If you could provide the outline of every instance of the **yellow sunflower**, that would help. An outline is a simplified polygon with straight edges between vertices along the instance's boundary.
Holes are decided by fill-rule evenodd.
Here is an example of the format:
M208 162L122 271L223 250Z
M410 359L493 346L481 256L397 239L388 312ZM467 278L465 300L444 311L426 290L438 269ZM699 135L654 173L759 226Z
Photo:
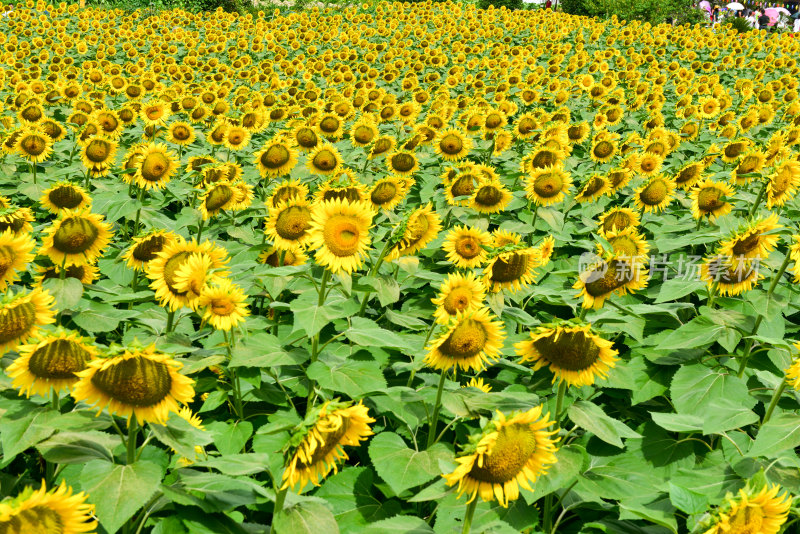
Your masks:
M142 236L134 238L129 248L122 257L127 262L127 266L137 271L143 270L149 262L156 258L157 254L163 250L169 244L177 238L176 234L160 229L156 229Z
M677 186L685 190L689 190L690 189L703 179L703 172L705 169L705 165L701 162L692 162L683 166L675 175L674 180Z
M341 168L343 161L342 157L336 148L330 144L324 143L319 145L311 151L307 157L307 169L313 174L329 175L336 174Z
M192 144L196 138L196 135L192 126L186 122L182 121L177 121L170 124L167 131L167 141L180 146L187 146Z
M628 208L624 208L616 207L605 212L600 216L599 229L602 236L615 229L622 230L631 227L638 227L640 223L640 219L638 213Z
M457 161L467 156L472 147L472 142L471 138L461 131L456 129L443 129L437 134L433 145L435 153L439 155L444 161Z
M560 167L544 167L546 168L537 169L530 175L525 177L525 189L527 197L538 205L546 206L560 202L564 199L572 184L572 181L569 174Z
M175 157L174 153L167 149L166 145L158 143L150 143L141 149L137 163L135 173L132 178L133 182L139 187L148 190L153 188L162 189L179 167L179 163Z
M11 534L78 534L95 532L98 524L94 517L94 505L86 503L89 496L83 492L73 495L73 491L63 479L59 487L48 491L43 483L38 491L28 487L14 498L0 503L0 532Z
M265 144L260 151L256 152L254 156L256 165L259 170L261 177L266 177L273 178L289 174L298 162L298 155L296 150L284 140L280 139L276 139Z
M594 201L606 194L610 191L610 185L605 177L601 175L592 175L583 185L575 196L575 201L581 203Z
M714 510L706 524L707 528L702 534L743 534L747 533L768 534L778 534L788 517L792 502L791 495L785 492L779 495L781 488L777 485L770 487L766 485L758 492L748 486L740 490L736 499L728 493L726 503Z
M53 309L54 299L46 290L36 288L27 293L14 293L6 292L0 304L0 354L13 349L21 342L25 341L36 334L40 327L55 322Z
M487 248L492 244L492 237L489 233L474 227L455 226L446 236L442 245L442 249L447 253L447 260L454 264L458 268L470 269L482 265L486 260L488 256Z
M103 136L91 136L81 149L81 160L91 176L105 176L113 165L118 145L116 142Z
M719 253L713 256L706 258L700 268L700 278L707 283L709 288L716 286L716 291L721 295L735 296L752 289L763 276L759 272L758 263L742 256L734 257Z
M645 238L638 231L636 227L629 227L622 230L612 230L604 234L604 237L612 249L607 252L600 243L597 245L598 253L602 255L608 252L617 254L622 259L643 263L648 263L648 254L650 247Z
M710 179L706 179L697 184L690 192L689 196L692 202L692 214L695 219L700 219L703 217L707 217L712 220L732 212L732 205L724 199L730 197L734 194L732 187L725 183L721 182L717 182Z
M307 247L316 251L315 256L316 262L336 274L340 271L351 272L359 267L367 254L370 243L369 228L371 227L373 214L369 204L362 202L349 202L339 199L335 199L315 204L312 210L312 218Z
M402 177L390 176L375 181L369 189L367 193L369 201L376 210L380 208L385 210L390 211L400 203L406 195L408 188L408 183Z
M286 201L282 202L277 206L268 208L269 213L265 225L265 233L278 250L294 250L304 247L309 240L311 235L309 231L312 217L312 209L308 201L301 197L293 197Z
M634 201L636 208L648 212L653 212L660 213L672 200L676 185L673 180L663 175L654 175L646 182L634 191Z
M85 264L83 265L72 265L64 268L64 274L65 278L74 278L78 280L83 284L92 284L99 276L99 270L97 266L92 264ZM37 267L38 274L34 279L34 283L35 287L41 287L44 281L49 279L60 278L62 270L60 266L50 265L48 266L41 266Z
M488 290L493 293L498 292L505 288L515 292L529 285L535 280L536 274L535 269L541 265L541 260L539 250L535 248L518 245L513 245L510 250L499 249L489 258L488 263L484 269L483 280Z
M56 220L46 229L40 253L49 257L53 264L61 266L80 265L95 263L102 254L103 249L109 245L112 237L111 224L104 222L101 215L91 213L86 210L74 212L64 208Z
M758 151L751 150L742 155L735 168L730 173L730 179L732 183L738 186L743 186L748 184L763 168L767 159L764 154Z
M419 170L419 164L417 159L413 152L407 151L397 151L388 155L387 160L387 166L390 172L391 173L400 176L410 176L414 173Z
M485 393L489 393L492 389L490 385L484 382L483 378L472 377L466 384L461 387L466 388L470 387L478 389Z
M431 368L444 371L448 371L454 368L460 368L464 370L480 371L489 363L499 358L505 334L503 330L503 323L495 320L488 308L469 309L459 312L446 323L444 332L430 344L424 362Z
M433 209L431 203L427 204L416 209L403 223L403 231L402 235L396 244L392 247L387 255L387 259L392 260L396 259L402 256L412 255L421 250L436 238L441 228L440 219L438 215Z
M800 161L790 160L786 160L777 165L774 172L769 178L769 183L767 189L767 208L771 209L776 206L783 206L786 202L794 197L800 184Z
M483 306L486 294L485 286L471 271L464 274L452 273L442 282L437 297L431 301L437 308L434 314L437 323L447 324L450 319L457 316L459 312L466 312L476 310Z
M307 186L298 180L284 180L275 187L266 202L267 207L275 207L281 203L295 197L307 198L309 192Z
M295 251L279 250L273 247L270 247L262 252L259 256L258 260L262 263L275 267L284 266L294 266L306 264L307 259L306 254L302 251L297 250Z
M246 302L247 297L242 289L224 277L212 285L206 286L202 289L195 305L198 310L202 310L202 320L218 330L229 331L244 321L249 314Z
M28 263L32 262L35 256L32 251L35 246L35 241L27 234L22 234L16 235L9 229L7 229L0 234L0 291L5 291L7 287L19 278L17 272L25 269Z
M725 255L736 257L765 259L776 246L779 239L779 235L769 235L782 227L779 222L778 215L773 213L767 217L750 222L745 228L736 232L728 239L721 243L719 253Z
M18 155L30 162L35 164L47 160L52 154L53 140L45 133L37 128L24 128L16 140L15 148Z
M469 201L469 206L480 213L485 213L489 214L496 213L503 211L513 197L510 191L498 180L493 180L480 183L476 188Z
M587 308L600 309L603 305L604 301L614 294L623 295L646 287L648 281L647 270L640 262L636 262L618 255L609 255L607 258L594 263L581 273L573 288L582 290L576 297L583 297L582 307Z
M54 214L59 214L61 210L66 209L77 211L91 208L92 199L83 188L65 181L59 181L51 187L43 192L40 202L47 210Z

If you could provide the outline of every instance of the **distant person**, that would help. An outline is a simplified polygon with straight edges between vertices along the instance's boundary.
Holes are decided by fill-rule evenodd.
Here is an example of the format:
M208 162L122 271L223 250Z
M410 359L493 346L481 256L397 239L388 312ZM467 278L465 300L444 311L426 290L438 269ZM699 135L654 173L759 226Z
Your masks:
M796 18L794 21L793 29L794 33L800 33L800 18Z
M765 14L761 14L758 18L758 25L759 29L767 29L770 22L770 18Z
M545 3L545 9L551 9L552 7L552 0L547 0Z

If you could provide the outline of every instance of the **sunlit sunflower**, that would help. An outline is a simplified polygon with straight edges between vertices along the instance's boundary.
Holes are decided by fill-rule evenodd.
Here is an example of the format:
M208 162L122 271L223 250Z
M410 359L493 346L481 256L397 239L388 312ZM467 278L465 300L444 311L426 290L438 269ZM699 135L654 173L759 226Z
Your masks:
M83 164L87 169L91 176L105 176L113 165L117 149L117 142L102 136L91 136L83 146L81 152L81 160Z
M592 175L581 187L575 197L575 201L580 203L587 202L592 202L606 194L610 191L610 185L605 177L601 175Z
M488 256L487 248L492 244L492 237L489 233L474 227L455 226L446 236L442 245L442 249L447 253L447 260L454 264L458 268L470 269L482 265L486 260Z
M162 189L171 178L173 174L177 171L179 164L174 154L164 144L156 143L151 143L141 149L140 156L137 161L136 170L133 176L133 182L139 187L147 190L155 188Z
M769 182L766 193L767 203L767 208L771 209L776 206L782 206L788 201L794 197L800 184L800 161L790 160L786 160L777 165L774 172L769 178Z
M118 348L100 358L89 361L86 369L77 373L79 380L75 385L71 393L76 402L85 401L98 409L98 415L106 406L110 414L115 414L127 418L129 424L131 416L135 416L138 422L165 424L170 412L178 412L180 404L188 404L194 398L193 380L179 373L182 364L176 361L169 355L157 352L154 344L147 347Z
M707 528L702 534L779 534L782 526L787 520L792 501L791 495L785 492L779 495L781 488L777 484L771 487L765 486L758 492L748 486L739 490L737 498L727 494L727 502L713 511L706 524Z
M446 173L442 178L445 188L445 198L450 205L459 206L465 206L469 204L471 198L479 184L483 182L483 178L476 172L474 168L470 167L461 172L453 171L453 175L451 178L450 173Z
M273 207L269 207L269 214L265 223L265 232L268 238L272 241L275 248L282 250L294 250L304 247L310 238L309 230L311 225L312 210L308 201L301 197L293 197Z
M729 198L734 194L733 188L728 184L721 182L717 182L710 179L706 179L697 184L688 194L692 201L692 214L695 219L700 219L703 217L707 217L712 220L732 212L732 205L724 199Z
M348 458L344 450L344 446L357 446L369 436L373 434L369 425L375 422L362 402L354 405L334 401L328 402L313 410L311 417L307 417L308 424L303 427L292 442L299 443L289 459L282 476L283 489L290 487L301 492L308 483L316 485L331 472L337 470L337 462Z
M58 214L61 210L66 209L77 211L91 208L92 199L83 188L65 181L60 181L43 192L40 202L47 210L54 214Z
M721 243L719 253L736 257L765 259L778 243L779 235L772 233L783 227L779 223L778 215L773 213L767 217L750 222L744 228L737 231L730 237Z
M547 168L538 169L524 179L525 183L525 189L527 197L538 205L546 206L560 202L564 199L572 184L572 181L569 174L560 167L545 167Z
M237 151L245 149L249 143L251 136L250 132L244 127L236 125L231 125L226 129L223 143L225 147L232 151Z
M766 158L764 154L760 151L750 150L743 155L739 160L737 165L730 173L730 179L732 183L738 186L747 185L757 175L759 175L765 164Z
M40 327L55 322L53 309L54 299L46 290L36 288L24 294L20 292L14 293L6 292L0 304L0 354L16 347L18 343L23 342L36 334Z
M267 207L275 207L281 203L287 201L295 196L303 198L307 197L309 192L307 186L298 180L284 180L275 187L266 202Z
M643 210L647 212L661 213L672 200L676 185L673 180L663 175L654 175L646 182L634 191L634 203L637 209Z
M38 491L28 487L12 499L0 502L0 532L11 534L78 534L95 532L98 524L94 517L94 505L86 503L89 496L82 492L73 495L73 491L63 479L59 487L47 491L44 482Z
M608 252L617 254L619 258L624 258L625 260L636 261L642 263L648 263L648 254L650 247L645 238L638 232L636 227L629 227L622 230L611 230L605 233L604 237L611 247L611 250L606 251L601 243L597 245L598 253L602 255Z
M348 171L331 178L320 185L314 195L316 201L319 202L336 199L341 199L348 202L367 201L366 186L360 182Z
M91 213L86 210L74 212L64 208L59 216L44 232L44 237L40 253L49 257L54 265L81 265L93 263L101 256L103 251L109 244L112 237L111 224L104 222L101 215Z
M162 126L166 124L166 121L171 112L169 105L166 102L154 100L145 104L141 107L140 114L141 117L146 126Z
M180 146L187 146L192 144L196 138L196 135L192 126L186 122L182 121L177 121L170 124L167 130L167 141Z
M613 342L605 340L593 332L589 324L572 326L568 325L555 324L538 327L529 334L529 339L515 344L516 352L521 358L521 363L532 362L534 371L546 366L553 374L553 381L566 381L569 386L594 385L596 378L605 378L609 369L615 366L618 352L612 348Z
M268 177L273 178L289 174L298 162L298 155L295 149L288 144L285 140L279 139L268 142L264 145L261 150L255 153L255 163L262 177Z
M47 160L52 154L53 140L46 134L38 128L24 128L17 138L15 147L18 155L23 158L32 163L38 163Z
M640 223L640 218L638 213L628 208L623 208L617 207L609 210L600 215L599 230L602 235L615 229L622 230L629 227L637 227Z
M742 257L735 257L719 253L713 256L705 258L700 268L700 277L710 288L716 285L716 291L721 295L735 296L752 289L763 276L759 271L759 264L750 259Z
M646 287L648 280L646 267L639 262L632 261L619 255L610 255L606 258L587 266L584 272L580 273L578 281L573 285L573 289L580 289L580 293L576 297L583 297L582 307L587 308L600 309L603 305L604 301L614 294L623 295Z
M441 228L441 222L439 216L433 209L431 203L428 203L423 206L421 206L411 213L403 223L402 235L398 242L392 247L387 255L387 259L392 260L404 256L412 255L421 250L436 238Z
M457 161L466 157L472 147L472 139L458 129L444 129L438 133L433 144L434 150L444 161Z
M456 317L458 313L476 310L483 306L486 292L483 284L471 271L464 274L450 273L441 285L437 297L431 301L437 308L434 314L437 323L447 324L451 318Z
M785 371L785 377L788 384L789 385L796 390L800 391L800 357L795 356L792 363ZM796 353L800 351L800 342L795 342L793 345Z
M590 158L597 163L603 163L611 161L617 152L617 147L614 141L610 139L600 139L595 141L590 150Z
M369 229L372 223L372 213L370 205L364 202L349 202L339 199L335 199L315 204L312 210L312 218L307 247L311 250L315 250L315 258L317 263L336 273L340 271L351 272L359 267L367 254L370 242Z
M461 388L475 388L487 393L491 392L492 387L484 382L483 378L477 377L479 378L473 377Z
M430 367L438 370L447 371L457 367L464 370L480 371L488 364L500 357L500 353L505 335L503 331L503 323L494 319L487 307L459 312L446 323L444 332L437 338L432 341L424 361Z
M163 250L169 244L177 238L176 234L160 229L156 229L142 236L137 237L133 239L130 246L122 257L127 262L127 266L137 271L143 270L149 262L156 258L157 254Z
M295 251L279 250L273 247L270 247L262 252L259 256L258 260L262 263L275 267L284 266L293 266L302 265L307 262L307 257L305 253L301 251Z
M396 151L387 155L387 167L391 173L402 177L410 176L414 173L419 170L419 164L417 159L413 152L405 151Z
M470 443L456 459L458 466L452 473L443 475L449 486L458 485L458 495L467 494L471 503L478 495L485 502L497 501L502 507L507 507L509 502L519 498L519 487L533 492L532 484L558 460L555 455L557 439L552 438L559 430L546 430L555 423L549 420L549 414L542 415L542 406L538 406L527 411L507 416L498 411L494 419L488 423L480 435L470 437Z
M35 246L35 242L29 234L23 234L15 235L9 228L0 234L0 291L5 291L9 285L19 279L17 272L24 270L29 263L32 262L35 256L32 251Z
M692 162L683 166L675 175L674 180L677 186L685 190L688 190L697 184L703 177L703 172L705 169L705 165L700 162Z
M504 210L513 197L510 191L498 180L493 180L480 183L476 188L469 201L469 206L480 213L488 213L486 214L498 213Z
M88 340L80 337L77 333L60 330L56 334L38 335L33 343L18 346L16 350L21 354L5 371L13 380L13 387L20 389L20 394L48 396L52 388L57 393L70 388L79 378L74 374L85 369L88 362L97 356L97 351Z
M380 135L378 129L373 120L372 120L366 115L353 124L350 131L350 138L353 145L363 147L369 146Z
M505 288L515 292L529 285L535 280L536 274L535 269L541 265L541 260L538 249L516 245L509 251L500 250L490 257L484 269L483 280L488 290L493 293L498 292Z
M230 331L245 320L249 313L246 303L247 297L242 289L234 284L228 278L217 280L213 285L207 285L201 290L200 295L195 304L195 308L202 311L202 320L218 330Z
M608 183L609 189L608 194L612 195L628 185L634 175L630 169L626 168L616 168L609 171L604 178Z
M207 220L224 210L232 209L237 202L237 192L234 186L226 180L222 180L209 185L206 190L201 196L199 200L199 210L204 221Z
M337 173L341 168L343 161L342 157L336 148L330 144L324 143L319 145L310 152L307 157L307 168L312 174L331 175Z
M408 189L408 182L401 177L393 176L389 176L375 181L367 192L368 200L376 210L380 208L390 212L393 209L402 201L406 194Z

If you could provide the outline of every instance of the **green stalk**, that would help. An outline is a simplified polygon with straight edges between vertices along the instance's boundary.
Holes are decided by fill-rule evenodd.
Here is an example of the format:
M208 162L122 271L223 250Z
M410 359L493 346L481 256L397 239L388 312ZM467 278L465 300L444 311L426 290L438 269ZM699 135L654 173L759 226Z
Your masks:
M135 414L132 414L130 418L128 434L127 449L126 464L130 465L134 463L136 458L136 445L139 426Z
M766 190L770 181L765 179L763 184L749 213L749 216L752 217L755 213L758 207L762 200Z
M436 327L436 323L434 322L429 329L424 342L422 346L423 350L424 350L432 334ZM412 369L407 385L410 388L413 382L414 376L415 378L416 369ZM412 364L413 362L413 356L412 358Z
M142 204L145 190L142 188L140 188L137 194L137 199L139 206L136 213L135 221L134 226L132 238L138 236Z
M431 448L435 441L441 404L441 399L445 382L446 372L442 369L440 380L438 386L437 394L431 421L429 427L429 431L426 450Z
M165 331L165 334L171 332L173 328L173 327L175 312L175 311L170 310L172 311L168 311L167 318L167 323Z
M582 307L579 315L579 319L582 321L584 320L586 315L588 311L588 308L584 307Z
M761 422L762 426L768 422L771 417L774 410L780 398L785 390L787 386L787 382L785 378L781 383L775 390L769 405Z
M383 248L377 260L370 270L367 276L374 276L377 272L382 264L391 244L391 240L387 239ZM371 291L368 291L364 294L359 311L357 315L358 317L362 317L364 315L369 298L371 294Z
M285 500L286 495L288 491L288 487L278 491L276 495L276 499L270 529L270 534L276 534L275 523L275 519L278 514L282 511Z
M534 207L532 223L531 224L532 228L533 228L531 232L531 243L533 243L533 237L536 230L536 225L538 218L538 205L535 205Z
M553 506L553 493L549 493L545 498L543 515L544 523L543 525L545 533L550 534L552 531L553 517L554 513ZM560 417L564 399L567 388L567 382L563 380L560 381L556 399L556 405L554 417L556 424L560 426Z
M329 270L325 269L323 275L318 291L318 306L322 307L324 304L326 293L326 287L329 281L331 274ZM314 363L317 359L319 351L319 332L317 332L312 339L312 346L310 363ZM307 412L311 407L316 398L316 394L314 381L312 379L309 395L307 402Z
M233 401L235 414L239 420L244 420L241 390L241 384L240 379L234 368L229 368L231 384L233 392ZM228 337L227 332L223 330L223 334L226 345L226 350L229 363L232 358L232 351L235 344L235 337L233 329L230 333L230 337Z
M205 220L201 218L198 224L197 242L199 243L201 238L205 223Z
M471 526L474 515L477 505L478 499L476 495L472 501L468 503L466 512L465 517L463 523L462 534L469 534L471 530Z
M51 398L52 408L56 411L60 412L60 400L58 392L53 388L52 390L51 388Z

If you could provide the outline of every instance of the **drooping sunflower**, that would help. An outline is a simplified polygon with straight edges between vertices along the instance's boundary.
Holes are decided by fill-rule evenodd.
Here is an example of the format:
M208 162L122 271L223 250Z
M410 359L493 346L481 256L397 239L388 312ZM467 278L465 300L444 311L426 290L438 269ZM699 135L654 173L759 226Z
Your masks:
M61 210L66 209L75 211L79 211L90 208L92 202L91 198L83 188L65 181L61 181L44 191L40 199L40 203L53 214L59 214Z
M16 235L9 229L7 229L0 234L0 291L5 291L8 285L14 282L19 278L17 272L23 270L34 259L35 255L31 253L35 245L35 241L31 238L29 234L22 234Z
M178 237L173 232L157 229L141 236L134 238L129 248L122 257L127 262L127 266L137 271L144 270L148 263L156 258L157 254Z
M280 250L294 250L304 247L310 238L310 232L312 213L312 209L308 201L301 197L293 197L286 201L282 202L277 206L268 208L269 214L265 222L265 233L272 242L274 247Z
M396 141L392 136L381 136L376 139L372 145L368 157L373 159L379 156L388 154L395 147Z
M759 219L751 222L721 243L719 253L730 256L736 257L765 259L778 243L779 236L771 233L783 227L779 223L778 215L773 213L766 218Z
M610 185L604 176L596 174L591 176L583 185L575 196L575 201L580 203L587 202L592 202L606 194L610 191Z
M336 148L332 144L324 143L319 145L311 151L307 157L307 167L312 174L331 175L337 173L341 168L343 161L342 157Z
M538 205L546 206L560 202L564 199L572 184L572 181L569 174L560 167L545 167L547 168L537 169L530 175L525 178L525 189L527 197Z
M582 307L586 308L599 309L603 306L604 301L614 294L623 295L646 287L648 280L646 267L640 263L615 255L609 255L605 258L588 266L586 270L580 274L578 281L573 285L573 289L580 289L580 293L576 297L583 297Z
M768 534L778 534L781 530L782 525L786 522L792 502L791 495L785 492L779 495L781 488L777 485L770 487L766 485L758 492L748 484L746 488L740 489L736 499L728 493L727 502L713 511L710 518L706 524L709 528L703 534L743 534L747 533Z
M450 319L457 316L459 312L464 312L476 310L482 307L485 299L486 290L481 280L476 277L472 271L465 274L450 273L441 285L437 297L431 301L437 308L434 314L437 323L447 324Z
M249 313L246 303L247 297L242 289L225 277L212 285L206 286L202 289L195 305L197 309L202 310L202 320L218 330L229 331L245 320Z
M775 171L769 178L769 182L766 193L767 201L767 208L771 209L776 206L783 206L786 202L794 197L800 184L800 161L790 160L786 160L777 165Z
M387 166L390 172L396 175L405 177L410 176L414 173L419 170L419 163L416 156L413 152L402 150L404 151L396 151L388 155L387 160Z
M752 289L763 276L759 271L759 265L751 259L742 256L734 257L719 252L715 255L704 259L700 269L700 277L710 288L716 285L716 291L721 295L735 296Z
M538 249L521 245L514 245L508 252L502 249L489 257L488 263L484 269L483 280L489 292L496 293L507 287L513 293L532 283L535 279L536 275L535 269L541 265L541 260Z
M529 338L515 345L517 355L521 357L520 363L532 362L534 371L546 366L553 374L553 382L564 380L570 386L592 385L597 378L606 378L609 369L615 366L618 352L612 348L614 343L604 339L593 332L590 324L573 325L552 324L538 327L529 334Z
M0 354L12 349L36 334L40 327L55 322L53 309L54 299L46 290L36 288L27 293L16 293L6 292L0 304Z
M342 270L349 273L358 268L367 254L370 242L369 229L372 223L373 214L369 204L362 202L350 202L340 199L334 199L315 204L312 210L312 217L307 248L316 251L315 256L317 263L336 273Z
M470 198L469 206L480 213L485 213L489 214L496 213L503 211L513 197L510 191L498 180L489 180L479 184Z
M173 152L169 150L164 144L158 143L151 143L141 149L133 180L138 187L148 190L153 188L162 189L179 167L179 164Z
M37 163L45 161L51 156L52 152L53 140L45 133L37 128L24 128L17 138L15 147L18 155L32 163Z
M421 250L436 238L441 228L441 224L439 216L433 209L431 203L427 204L418 208L410 214L403 224L402 235L395 245L392 247L387 255L387 260L393 260L403 256L412 255Z
M94 517L94 505L87 503L88 495L82 492L73 495L73 490L62 480L61 485L48 491L43 483L38 491L28 487L14 498L0 503L0 532L11 534L79 534L96 532L98 524Z
M447 233L441 248L447 253L447 260L454 264L457 268L470 269L482 265L486 260L488 256L487 248L492 244L492 237L489 233L474 227L456 226Z
M488 308L469 309L459 312L446 323L444 332L437 338L432 341L425 358L425 364L434 369L448 371L456 367L464 370L481 371L486 365L499 358L505 334L503 330L503 322L495 320Z
M314 410L306 420L308 424L303 426L297 436L299 443L293 452L283 472L283 489L290 487L301 491L309 483L317 486L332 470L337 471L337 462L349 458L344 450L344 446L357 446L369 436L373 434L369 425L375 422L362 402L353 405L334 401L327 402Z
M188 404L194 398L193 380L179 373L182 364L176 361L169 355L157 352L154 344L147 347L118 347L102 357L89 361L86 369L77 373L79 380L75 385L71 393L76 402L85 401L98 409L98 415L106 406L110 414L116 414L129 420L133 415L139 423L165 424L170 412L178 412L180 404Z
M433 145L435 153L439 155L444 161L457 161L467 156L472 147L472 139L458 129L444 129L439 132L436 137Z
M753 177L761 171L765 164L766 158L764 154L760 151L750 150L743 155L739 160L737 165L730 173L730 179L732 183L738 186L743 186L749 184Z
M689 195L692 201L692 214L695 219L700 219L707 216L711 221L726 214L732 210L732 205L724 199L727 197L731 197L734 192L732 187L726 183L714 181L710 179L706 179L699 183L690 191Z
M648 212L653 212L660 213L672 200L676 185L673 180L661 174L653 176L641 186L634 191L634 201L636 208Z
M54 265L81 265L94 263L101 256L103 251L109 244L112 237L111 224L104 222L101 215L91 213L86 210L74 212L65 208L53 223L46 229L40 253L49 257Z
M406 195L408 188L408 183L402 177L390 176L378 180L374 182L367 192L368 197L370 202L375 209L383 209L389 212L400 203Z
M255 163L260 173L262 178L266 177L273 178L288 174L298 164L298 155L296 150L283 139L276 139L265 144L260 151L255 153Z
M16 350L21 354L5 371L13 380L12 385L20 390L20 394L48 396L52 388L57 393L70 388L79 378L74 374L85 369L89 361L97 356L97 351L88 340L81 337L75 332L61 330L53 334L38 335L33 343L18 346Z
M497 501L502 507L507 507L509 502L519 497L519 487L533 492L531 485L557 461L555 454L557 439L552 438L559 430L546 430L555 423L549 420L549 413L542 416L542 407L538 406L527 411L507 416L500 411L486 427L481 434L470 438L470 443L456 459L458 466L452 473L443 475L449 486L458 485L458 495L467 494L471 503L478 495L485 502Z

